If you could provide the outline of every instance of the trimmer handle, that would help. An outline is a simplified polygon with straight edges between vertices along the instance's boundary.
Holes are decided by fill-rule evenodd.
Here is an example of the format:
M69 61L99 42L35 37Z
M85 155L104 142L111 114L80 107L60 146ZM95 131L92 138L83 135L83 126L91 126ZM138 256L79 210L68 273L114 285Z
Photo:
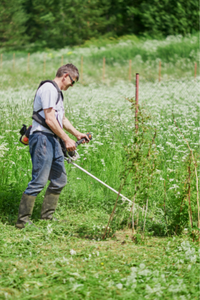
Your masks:
M81 139L75 143L76 147L82 143L83 141L87 141L86 138L83 138ZM86 135L88 136L89 140L92 140L92 136L91 133L87 133Z
M83 141L87 141L86 138L83 138L81 139L75 143L76 149L77 147L77 146L81 144ZM68 153L72 158L75 154L75 151L68 151ZM87 133L86 135L88 136L89 140L92 140L92 136L91 133Z

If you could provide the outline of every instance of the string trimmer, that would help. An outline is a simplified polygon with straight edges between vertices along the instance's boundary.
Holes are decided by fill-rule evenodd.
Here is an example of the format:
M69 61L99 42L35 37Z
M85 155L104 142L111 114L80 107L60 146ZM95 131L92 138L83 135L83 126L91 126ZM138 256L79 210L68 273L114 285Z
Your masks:
M76 150L71 152L67 152L66 147L64 150L63 148L64 158L68 163L73 165L91 177L109 189L115 193L123 198L123 200L125 200L131 203L132 203L132 201L124 196L114 189L96 177L78 165L73 161L77 160L79 157L79 156ZM82 143L84 141L86 141L86 139L84 138L76 142L76 147ZM92 137L91 133L87 133L88 138L89 138L91 141Z
M78 165L73 161L77 160L79 157L77 150L69 152L67 151L64 143L63 140L59 139L60 145L61 143L62 150L64 154L64 159L69 163L70 163L88 175L106 187L115 193L123 198L123 200L125 200L131 203L132 203L132 201L124 196L114 189L96 177ZM19 141L25 145L28 145L29 143L29 139L30 131L32 126L29 126L27 129L27 126L23 124L23 126L21 130L20 131L21 136ZM78 145L79 145L84 141L86 141L86 139L84 138L75 143L76 149ZM91 141L92 137L91 133L87 133L88 138L89 138Z

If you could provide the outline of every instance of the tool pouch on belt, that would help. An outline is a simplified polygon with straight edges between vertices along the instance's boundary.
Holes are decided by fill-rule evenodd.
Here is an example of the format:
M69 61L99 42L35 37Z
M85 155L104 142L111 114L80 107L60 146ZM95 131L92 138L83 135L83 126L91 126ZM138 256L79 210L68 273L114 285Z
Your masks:
M27 146L29 143L29 139L30 133L32 126L32 125L27 128L27 127L24 123L20 131L21 136L19 140L20 140L21 143ZM39 115L40 114L35 113L33 119L37 121L38 123L47 128L50 130L51 130L47 124L46 123L44 118ZM65 144L63 140L59 138L60 139L58 139L61 146L61 148L65 157L67 157L67 150ZM75 155L73 153L73 152L70 152L71 156Z
M20 131L21 136L20 139L19 139L22 144L27 145L29 144L29 137L32 126L32 125L27 128L27 127L24 123L23 126Z

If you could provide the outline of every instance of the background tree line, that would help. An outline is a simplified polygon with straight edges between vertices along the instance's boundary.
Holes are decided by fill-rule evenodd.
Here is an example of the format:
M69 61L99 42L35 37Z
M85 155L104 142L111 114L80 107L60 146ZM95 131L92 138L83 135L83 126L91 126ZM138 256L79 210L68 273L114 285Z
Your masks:
M172 0L75 0L10 0L11 1L0 0L0 43L1 47L9 47L17 48L24 47L31 44L36 48L47 47L60 48L69 45L73 45L82 44L85 40L103 35L112 36L119 36L129 34L156 36L156 37L170 35L192 33L199 30L199 4L198 0L180 0L176 1Z

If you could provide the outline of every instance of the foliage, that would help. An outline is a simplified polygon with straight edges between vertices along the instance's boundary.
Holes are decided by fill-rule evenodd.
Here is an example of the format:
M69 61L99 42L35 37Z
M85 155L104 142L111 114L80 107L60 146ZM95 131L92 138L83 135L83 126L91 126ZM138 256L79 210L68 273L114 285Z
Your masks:
M17 48L22 45L28 42L28 37L26 33L26 22L28 17L24 9L23 10L23 5L25 0L12 0L10 1L1 1L0 4L0 43L1 47L12 47Z
M60 48L66 45L77 44L81 44L84 40L89 38L92 36L97 36L97 34L105 24L102 21L101 15L106 8L106 2L93 0L89 1L84 0L80 2L79 0L71 1L67 1L61 0L57 1L51 0L52 1L46 0L42 2L37 0L27 0L25 5L29 18L27 22L27 31L30 35L30 42L37 42L40 46L44 46Z
M143 1L119 0L115 1L111 0L106 1L94 0L67 0L46 0L42 1L36 0L19 0L15 1L11 0L8 5L4 0L1 4L0 35L1 46L8 48L17 49L24 47L35 49L41 49L48 47L57 49L69 45L79 45L91 38L96 38L103 35L109 37L117 37L129 34L155 36L159 37L178 34L187 34L199 31L199 5L197 0L192 0L188 2L181 0L177 2L164 0L160 1L155 0Z
M199 5L197 0L184 1L184 0L175 1L159 0L149 0L147 1L142 1L141 6L141 11L140 13L141 21L144 27L144 31L151 35L157 35L161 34L166 35L170 35L192 33L199 28Z

